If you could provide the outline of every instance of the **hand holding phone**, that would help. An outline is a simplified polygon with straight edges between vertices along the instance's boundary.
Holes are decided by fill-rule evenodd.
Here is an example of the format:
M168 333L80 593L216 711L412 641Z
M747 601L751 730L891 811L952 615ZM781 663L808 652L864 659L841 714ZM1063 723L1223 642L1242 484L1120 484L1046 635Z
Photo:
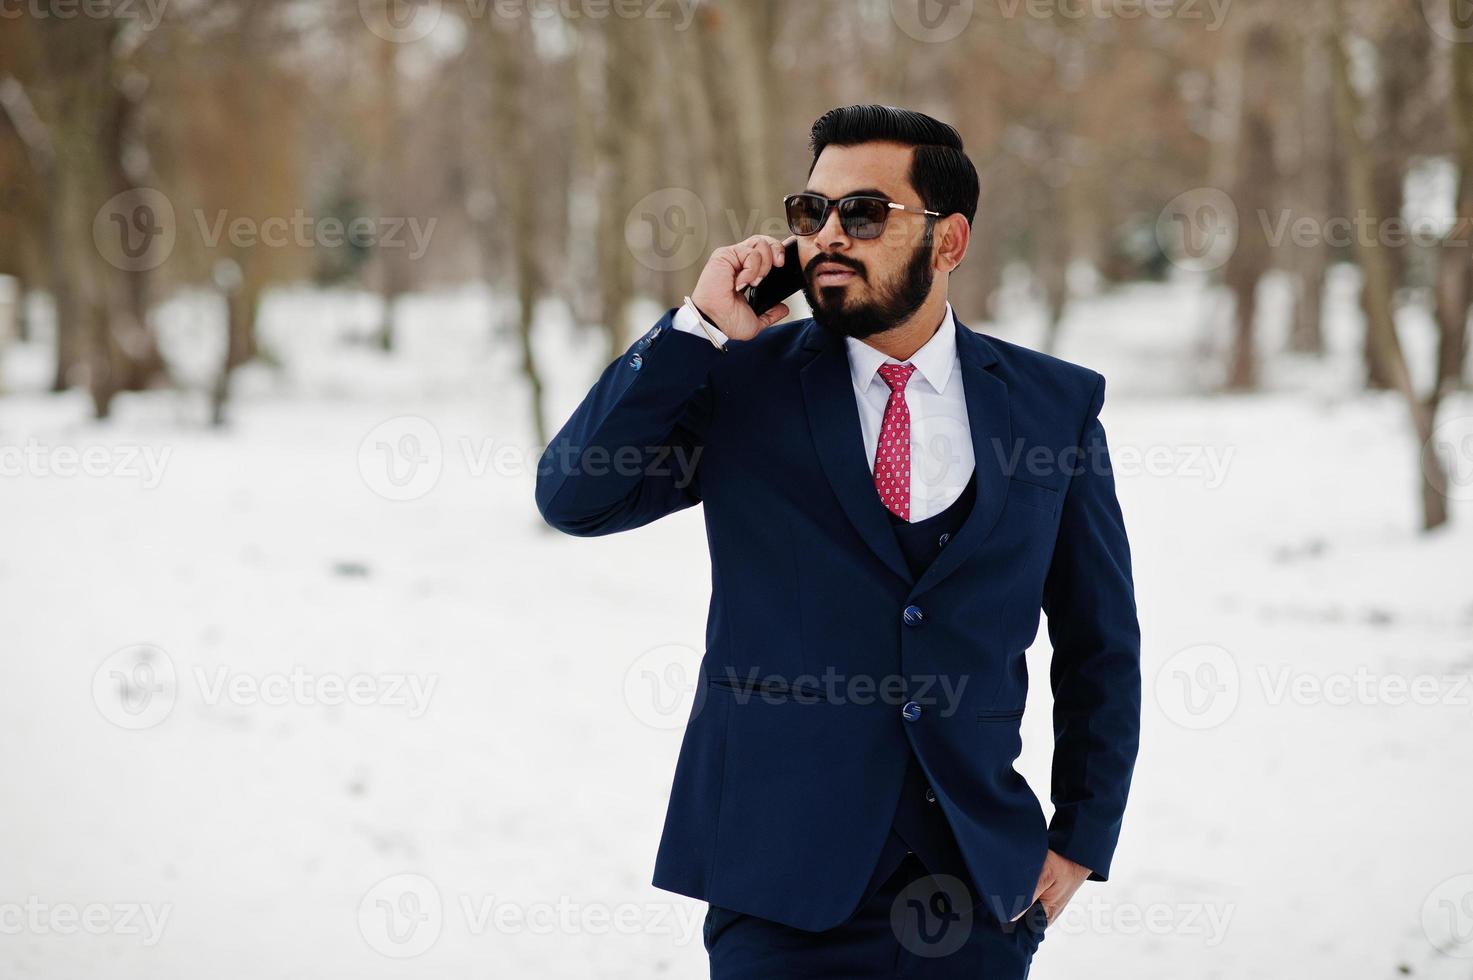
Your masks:
M804 282L802 265L798 255L797 237L792 237L785 244L783 263L774 267L757 285L746 289L746 298L754 313L760 315L772 309L802 289Z
M690 299L711 322L731 339L746 341L786 316L790 310L782 300L802 287L802 271L796 255L796 238L790 247L770 236L757 235L737 244L717 249L706 263ZM765 307L758 311L749 296ZM777 282L769 285L767 279L776 275Z

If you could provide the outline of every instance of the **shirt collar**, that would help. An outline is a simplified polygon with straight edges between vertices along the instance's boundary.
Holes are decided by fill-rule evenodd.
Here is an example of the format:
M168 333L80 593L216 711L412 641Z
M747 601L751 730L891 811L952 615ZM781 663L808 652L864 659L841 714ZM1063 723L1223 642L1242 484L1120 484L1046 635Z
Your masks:
M952 307L948 301L941 325L927 342L907 360L937 393L943 393L956 361L956 329ZM860 392L867 390L874 380L881 365L902 363L860 340L850 337L845 337L853 383Z

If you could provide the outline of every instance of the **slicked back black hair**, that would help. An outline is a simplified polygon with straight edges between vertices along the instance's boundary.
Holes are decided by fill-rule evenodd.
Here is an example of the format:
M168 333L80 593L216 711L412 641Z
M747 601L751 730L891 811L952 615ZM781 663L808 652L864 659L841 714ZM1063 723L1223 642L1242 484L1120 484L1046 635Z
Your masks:
M971 223L975 214L979 193L979 181L976 169L964 151L962 138L955 128L919 112L897 107L877 105L853 105L831 109L814 122L810 136L814 162L810 165L810 176L823 149L829 145L848 146L877 141L894 142L914 147L909 178L925 207L945 215L959 212Z

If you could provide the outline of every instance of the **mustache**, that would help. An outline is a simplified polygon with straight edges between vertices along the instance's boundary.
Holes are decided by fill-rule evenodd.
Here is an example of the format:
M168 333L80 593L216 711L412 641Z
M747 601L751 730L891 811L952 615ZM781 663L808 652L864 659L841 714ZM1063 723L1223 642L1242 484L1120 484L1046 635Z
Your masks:
M820 252L808 264L805 269L805 275L810 281L814 277L816 268L819 264L826 263L847 267L856 273L862 278L867 278L864 264L847 256L835 253L824 253Z

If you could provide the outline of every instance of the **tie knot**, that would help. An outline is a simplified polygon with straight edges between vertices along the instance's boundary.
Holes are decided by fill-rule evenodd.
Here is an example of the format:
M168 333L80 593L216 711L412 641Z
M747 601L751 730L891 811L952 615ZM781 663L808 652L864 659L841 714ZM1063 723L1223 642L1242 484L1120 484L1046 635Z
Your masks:
M892 392L901 391L906 387L909 379L915 370L915 365L910 363L903 364L883 364L878 368L878 372Z

